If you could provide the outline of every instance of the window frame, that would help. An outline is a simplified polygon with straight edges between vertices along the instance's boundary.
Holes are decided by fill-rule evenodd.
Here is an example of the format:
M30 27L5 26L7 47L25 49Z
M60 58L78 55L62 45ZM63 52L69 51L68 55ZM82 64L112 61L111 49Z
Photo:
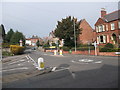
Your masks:
M120 29L120 21L118 21L118 29Z
M115 30L115 23L111 23L110 26L111 26L111 30ZM114 29L113 27L114 25ZM112 25L113 25L113 26L112 27Z

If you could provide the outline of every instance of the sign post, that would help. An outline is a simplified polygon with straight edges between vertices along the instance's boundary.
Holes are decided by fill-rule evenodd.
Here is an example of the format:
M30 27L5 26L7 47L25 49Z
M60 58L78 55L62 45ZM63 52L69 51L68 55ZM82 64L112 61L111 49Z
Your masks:
M96 47L97 49L97 44L95 40L94 44L95 50L95 54L97 57L97 50Z
M38 70L43 70L44 68L44 59L40 57L39 59L38 57Z

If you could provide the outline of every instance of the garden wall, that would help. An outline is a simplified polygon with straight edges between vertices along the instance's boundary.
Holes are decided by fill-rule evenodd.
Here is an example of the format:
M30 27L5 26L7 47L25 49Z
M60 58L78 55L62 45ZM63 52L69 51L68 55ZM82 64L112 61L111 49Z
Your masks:
M86 51L75 51L77 52L73 51L72 52L71 54L77 54L86 55L95 55L95 50L91 50L90 53L91 54L89 54L88 50ZM120 55L115 54L115 52L99 52L99 50L97 50L97 55L104 56L120 56ZM63 51L63 54L69 54L69 51ZM54 50L46 50L46 52L54 52Z

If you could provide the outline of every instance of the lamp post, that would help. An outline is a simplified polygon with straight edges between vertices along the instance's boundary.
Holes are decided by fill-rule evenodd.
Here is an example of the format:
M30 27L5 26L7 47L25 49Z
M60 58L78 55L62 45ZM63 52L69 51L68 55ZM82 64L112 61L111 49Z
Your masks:
M97 49L97 44L95 40L94 44L95 50L95 54L97 57L97 52L96 47Z
M73 20L74 28L74 36L75 48L75 53L76 51L76 37L75 26L75 19Z
M90 42L88 42L88 52L90 56Z

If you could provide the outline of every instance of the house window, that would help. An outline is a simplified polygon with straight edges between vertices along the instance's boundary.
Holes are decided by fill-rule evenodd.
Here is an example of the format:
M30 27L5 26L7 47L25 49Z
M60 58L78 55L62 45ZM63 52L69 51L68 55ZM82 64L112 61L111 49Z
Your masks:
M96 32L99 32L99 29L97 25L96 28Z
M100 43L106 43L106 36L99 36Z
M113 23L111 23L111 30L114 30L115 28L115 24Z
M100 32L101 32L105 31L104 26L105 25L99 25L99 29L98 27L99 31Z
M99 32L103 32L101 31L103 30L102 25L99 25Z
M120 36L119 34L119 38L120 40Z
M100 36L100 43L103 43L103 36Z
M118 27L120 30L120 20L118 23Z

